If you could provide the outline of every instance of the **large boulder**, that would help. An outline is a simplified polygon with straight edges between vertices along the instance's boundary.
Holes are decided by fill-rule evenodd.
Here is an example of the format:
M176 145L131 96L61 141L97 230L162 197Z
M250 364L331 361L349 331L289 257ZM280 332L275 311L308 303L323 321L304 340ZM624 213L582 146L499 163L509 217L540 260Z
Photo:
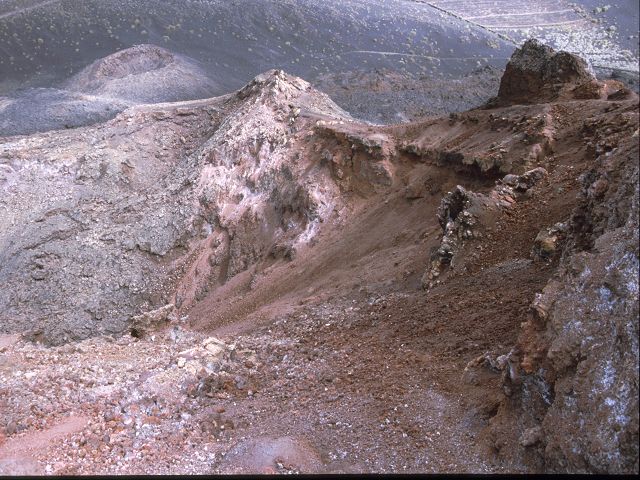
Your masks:
M502 105L511 104L523 104L542 103L555 100L566 93L583 84L593 84L596 80L588 63L583 59L570 53L563 51L558 52L534 39L530 39L514 52L507 66L499 87L498 103ZM590 98L600 96L600 91L598 87ZM580 97L585 95L585 89L581 88L579 92Z

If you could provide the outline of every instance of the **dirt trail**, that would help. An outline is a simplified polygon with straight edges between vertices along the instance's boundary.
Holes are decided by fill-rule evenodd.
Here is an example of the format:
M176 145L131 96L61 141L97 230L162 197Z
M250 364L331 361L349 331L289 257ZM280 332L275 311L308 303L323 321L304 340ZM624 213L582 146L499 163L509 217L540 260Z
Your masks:
M0 444L0 474L5 475L42 475L46 473L50 473L41 468L36 461L37 455L55 442L59 442L63 438L81 431L85 428L89 420L87 417L70 417L55 426L44 431L27 433L26 435L15 437L8 441L3 445Z

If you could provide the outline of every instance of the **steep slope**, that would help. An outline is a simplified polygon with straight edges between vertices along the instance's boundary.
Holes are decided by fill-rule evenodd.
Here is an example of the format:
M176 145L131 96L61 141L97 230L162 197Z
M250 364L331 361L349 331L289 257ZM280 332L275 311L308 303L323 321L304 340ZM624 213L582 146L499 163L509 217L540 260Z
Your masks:
M607 116L587 118L576 133L589 139L585 155L588 166L579 178L581 188L577 206L565 221L564 233L559 236L544 230L536 240L558 242L564 246L553 248L555 256L561 251L560 268L533 300L513 355L519 359L524 374L514 396L495 419L495 430L506 437L503 422L511 407L522 412L531 424L519 441L543 458L546 470L556 472L638 472L638 257L638 131L636 106L629 106Z
M502 68L514 47L494 35L435 9L425 3L403 0L299 0L294 2L290 0L86 0L80 3L73 0L57 0L40 2L4 2L0 9L1 66L4 74L0 81L0 94L6 94L16 81L20 85L51 87L52 83L64 81L98 59L140 44L153 44L199 61L209 76L221 89L218 96L240 88L258 74L272 68L280 68L311 81L320 74L388 68L404 73L446 75L468 72L486 63Z
M195 103L133 108L110 122L94 128L11 139L2 144L3 172L2 259L0 273L2 280L3 330L19 331L30 325L50 344L83 338L101 332L122 332L135 310L191 301L202 287L195 272L176 300L170 286L188 267L202 272L207 279L216 275L222 283L270 251L276 256L286 253L298 241L310 241L315 224L340 204L326 168L295 160L298 150L287 145L305 137L313 118L298 119L302 106L312 117L349 118L337 106L304 82L273 71L259 78L235 95ZM198 259L193 267L184 263L197 253Z

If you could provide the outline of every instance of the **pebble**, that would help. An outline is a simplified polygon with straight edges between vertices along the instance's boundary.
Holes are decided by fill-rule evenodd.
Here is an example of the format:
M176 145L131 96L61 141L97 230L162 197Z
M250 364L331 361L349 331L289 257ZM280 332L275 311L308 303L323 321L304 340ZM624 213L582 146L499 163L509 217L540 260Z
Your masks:
M16 433L17 431L17 423L14 421L10 421L7 425L5 429L5 432L7 436L10 436Z

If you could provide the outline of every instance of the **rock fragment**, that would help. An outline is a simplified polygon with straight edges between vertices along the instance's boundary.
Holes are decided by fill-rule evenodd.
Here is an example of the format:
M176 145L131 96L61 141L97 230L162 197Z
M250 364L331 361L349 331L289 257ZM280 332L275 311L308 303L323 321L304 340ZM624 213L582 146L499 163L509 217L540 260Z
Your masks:
M559 222L548 228L541 230L537 235L535 239L532 254L543 259L548 259L554 256L558 251L559 247L568 234L569 228L566 222Z
M175 310L174 304L168 304L164 306L131 318L131 332L132 336L139 338L143 337L151 332L159 329L165 325L171 320Z
M530 447L535 445L541 442L543 438L543 430L541 426L537 426L528 429L524 431L520 438L520 444L524 447Z

